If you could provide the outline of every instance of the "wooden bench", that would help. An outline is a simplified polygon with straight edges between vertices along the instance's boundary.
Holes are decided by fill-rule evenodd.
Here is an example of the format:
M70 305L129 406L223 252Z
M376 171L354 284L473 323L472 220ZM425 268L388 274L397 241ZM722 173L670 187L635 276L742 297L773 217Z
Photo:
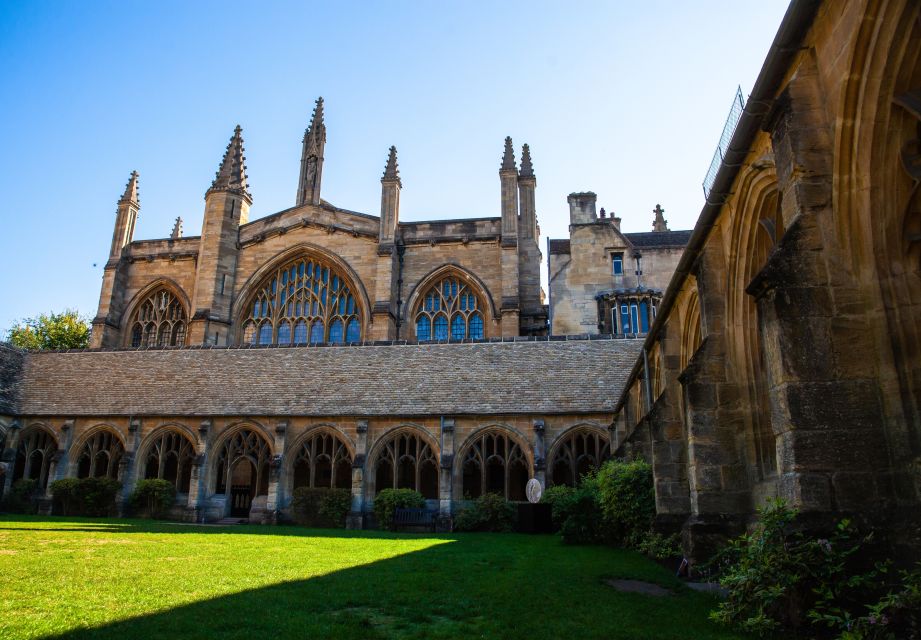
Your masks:
M428 531L435 532L438 511L430 510L422 508L395 508L394 521L395 529L399 530L411 527L423 528Z

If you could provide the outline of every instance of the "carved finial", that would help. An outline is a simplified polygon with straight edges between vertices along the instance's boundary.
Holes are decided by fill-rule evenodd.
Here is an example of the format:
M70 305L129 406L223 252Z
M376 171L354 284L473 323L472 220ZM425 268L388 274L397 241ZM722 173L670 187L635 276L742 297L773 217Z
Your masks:
M170 238L174 240L178 239L182 237L183 231L182 226L183 222L181 217L177 217L175 220L175 223L171 233Z
M653 231L660 232L669 231L666 221L663 216L665 210L658 204L657 204L654 210L655 218L653 224Z
M138 191L138 181L139 175L137 171L132 171L123 195L119 200L119 204L128 203L135 204L135 205L139 204Z
M248 190L242 134L242 128L237 124L218 171L209 191L225 191L242 194L251 199L251 195Z
M516 165L512 142L512 137L506 137L503 157L502 161L501 170L509 170L516 171Z
M522 177L534 177L533 167L532 164L529 146L528 144L524 144L522 148L522 156L521 167L519 175Z
M606 219L606 212L604 208L602 207L599 214L601 219Z
M308 155L320 155L320 145L326 142L326 130L324 121L323 106L323 98L319 97L316 101L310 125L305 132L304 140L305 146L305 153Z
M394 180L399 181L400 179L397 161L397 151L395 146L391 146L389 150L389 154L382 180Z

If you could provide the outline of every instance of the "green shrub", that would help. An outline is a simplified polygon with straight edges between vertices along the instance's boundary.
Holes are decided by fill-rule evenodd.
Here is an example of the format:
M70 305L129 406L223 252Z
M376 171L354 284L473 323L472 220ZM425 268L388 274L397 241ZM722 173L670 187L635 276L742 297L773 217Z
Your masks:
M629 461L610 460L604 463L596 475L601 509L606 533L612 543L622 546L636 548L649 531L655 514L655 496L652 469L649 464L641 460Z
M681 556L682 552L679 535L675 534L667 536L654 532L650 531L642 537L637 546L637 550L643 553L649 557L658 560L666 560Z
M75 478L67 478L51 482L49 489L53 497L53 509L54 513L67 516L72 515L78 515L81 511L81 506L79 503L78 492L79 480Z
M130 503L143 517L160 518L168 514L175 501L176 493L175 487L170 481L159 479L146 479L138 482L130 498Z
M909 635L862 635L861 625L870 627L868 615L861 623L860 613L876 611L881 617L891 604L881 596L890 588L887 584L888 563L879 563L869 568L859 552L870 536L859 537L848 520L842 520L828 539L815 539L794 528L797 512L778 499L770 502L759 513L759 521L753 531L733 540L714 562L720 569L720 582L728 591L728 596L711 615L712 619L741 631L766 635L787 629L813 637L844 634L849 638L901 638ZM903 613L902 603L921 601L921 578L907 578L903 592L904 600L893 601L890 613L894 617L902 611L902 621L913 615L917 629L917 614ZM876 606L866 606L864 602L876 602Z
M294 490L290 510L291 517L299 524L316 527L343 527L351 505L351 494L348 489L336 488L320 488L300 487Z
M473 505L459 512L454 520L454 528L459 531L509 532L513 530L516 517L516 507L499 494L495 493L485 493L475 500Z
M20 479L13 483L8 494L4 497L3 504L3 509L10 512L15 513L31 514L36 513L37 509L36 500L40 494L40 488L37 480L33 479Z
M563 542L567 544L598 544L606 541L607 537L601 509L599 484L596 474L588 474L583 477L580 484L572 493L569 499L561 502L559 508L559 516L562 521L560 532Z
M121 486L121 482L108 478L86 478L82 479L66 479L53 482L49 487L56 502L64 511L66 515L107 516L115 512L115 499Z
M384 529L392 530L394 526L393 520L396 508L425 508L425 500L420 492L409 489L384 489L375 497L373 509L377 520L378 526Z
M555 528L560 529L570 508L576 489L566 485L555 485L548 488L542 493L541 502L546 503L551 505L552 520Z

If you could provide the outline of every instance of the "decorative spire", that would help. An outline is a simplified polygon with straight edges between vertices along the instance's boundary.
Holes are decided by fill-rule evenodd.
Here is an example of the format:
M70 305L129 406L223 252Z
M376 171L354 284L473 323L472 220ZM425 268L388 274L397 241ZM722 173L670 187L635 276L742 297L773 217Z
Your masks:
M237 125L233 135L228 145L221 164L209 191L224 191L241 194L251 199L251 195L248 190L244 151L241 126Z
M502 161L501 170L508 170L517 171L511 137L506 137L503 157Z
M119 200L119 204L129 203L137 205L139 204L138 191L138 179L139 175L137 171L132 171L124 193Z
M663 215L665 210L661 208L661 207L658 203L654 210L655 218L653 224L653 231L660 232L669 231L666 220L665 220Z
M177 217L175 220L175 223L170 236L171 239L174 240L181 238L183 233L183 227L182 229L183 222L181 217Z
M326 130L323 117L323 98L319 97L316 101L315 108L313 112L310 125L306 131L304 136L305 154L309 156L312 155L321 155L321 145L326 142Z
M382 180L393 180L400 181L399 171L397 161L397 151L395 146L391 146L389 150L389 154Z
M520 177L534 177L534 175L529 146L528 144L524 144L522 148L522 156L520 174L519 172Z

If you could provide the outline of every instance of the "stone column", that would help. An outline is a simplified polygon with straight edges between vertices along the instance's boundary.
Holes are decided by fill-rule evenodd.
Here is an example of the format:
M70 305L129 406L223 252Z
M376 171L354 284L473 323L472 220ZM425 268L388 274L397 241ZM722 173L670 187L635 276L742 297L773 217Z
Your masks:
M546 489L546 463L545 430L545 420L536 418L533 422L533 429L535 435L533 449L533 456L534 462L533 477L539 481L542 489Z
M364 475L367 454L368 420L358 420L357 425L357 442L355 454L352 465L352 500L351 509L347 517L347 529L364 529L364 512L367 507L365 495L366 487Z
M453 477L455 434L455 420L451 418L441 417L441 443L439 497L439 515L449 519L452 513L454 475Z
M211 419L201 420L198 430L199 437L196 445L197 455L192 464L190 478L186 520L194 522L204 522L206 517L204 508L207 492L207 476L206 467L210 442L210 432L213 423Z
M141 426L141 419L131 418L129 422L125 455L119 464L119 480L123 484L116 502L120 516L124 515L128 507L128 501L136 483L136 456Z
M13 420L10 425L7 432L7 443L6 447L2 453L2 463L6 464L6 469L3 479L3 483L0 487L0 497L5 496L12 484L12 478L15 466L15 457L21 431L21 423L17 420Z
M54 480L61 479L73 476L71 465L71 449L73 442L75 421L71 419L64 422L60 429L61 435L59 445L60 458L55 470ZM49 481L53 477L49 475Z
M284 468L284 454L286 446L288 421L280 421L276 423L273 448L275 452L270 465L268 492L266 504L266 522L276 524L278 520L278 510L284 506L284 491L285 487Z

